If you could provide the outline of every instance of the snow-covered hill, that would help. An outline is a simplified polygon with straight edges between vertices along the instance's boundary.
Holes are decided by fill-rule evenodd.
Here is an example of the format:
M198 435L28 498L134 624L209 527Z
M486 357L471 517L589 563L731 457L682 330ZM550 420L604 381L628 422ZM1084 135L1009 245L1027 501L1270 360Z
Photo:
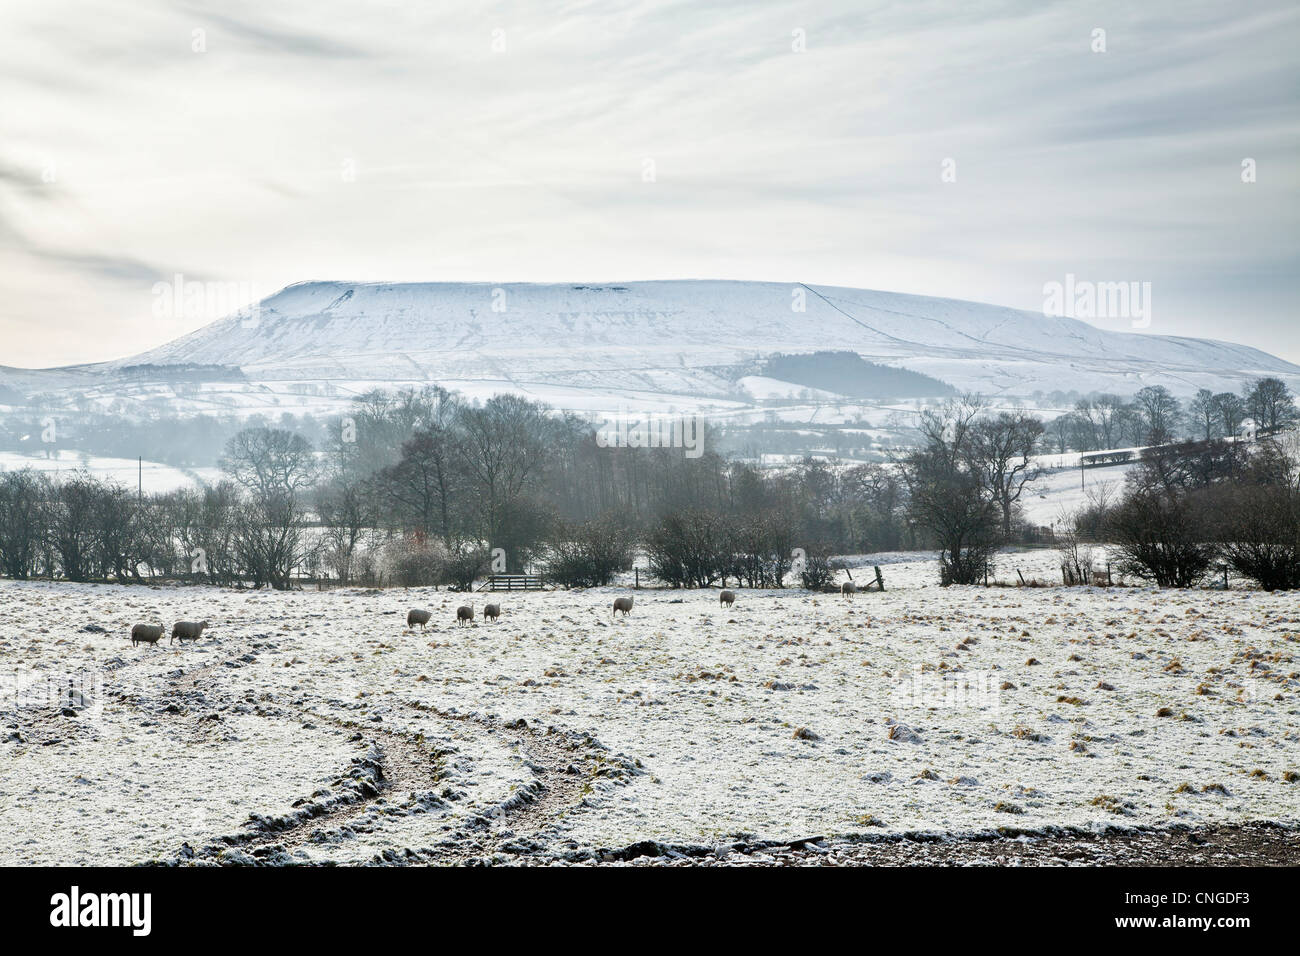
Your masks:
M256 317L232 316L115 366L186 363L239 366L250 381L377 381L492 382L521 389L741 397L733 384L746 364L771 353L845 349L871 360L927 373L962 389L993 395L1029 395L1035 391L1103 389L1127 394L1147 384L1164 384L1183 394L1200 387L1237 390L1245 380L1274 374L1300 386L1300 367L1252 348L1209 340L1105 331L1080 321L976 303L892 293L786 283L696 280L589 284L512 284L307 282L293 285L264 300Z

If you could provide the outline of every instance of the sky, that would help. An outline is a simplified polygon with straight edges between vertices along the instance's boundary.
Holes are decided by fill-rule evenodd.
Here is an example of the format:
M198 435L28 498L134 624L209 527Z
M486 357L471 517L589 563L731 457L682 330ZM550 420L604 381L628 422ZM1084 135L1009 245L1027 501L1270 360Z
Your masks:
M977 300L1041 312L1051 282L1150 282L1148 315L1098 317L1103 328L1240 341L1300 363L1300 57L1300 4L1289 2L926 0L784 3L671 0L468 3L322 0L98 3L81 0L0 0L0 366L42 367L121 358L163 343L296 281L603 281L672 278L758 279L848 286ZM208 291L202 302L167 295L179 277Z

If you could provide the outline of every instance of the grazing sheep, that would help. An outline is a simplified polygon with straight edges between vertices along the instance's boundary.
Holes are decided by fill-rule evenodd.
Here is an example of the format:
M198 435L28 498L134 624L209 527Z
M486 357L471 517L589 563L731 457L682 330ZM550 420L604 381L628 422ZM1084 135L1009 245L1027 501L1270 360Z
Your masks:
M484 609L483 614L485 620L490 619L494 621L497 621L500 615L500 608L498 604L487 604Z
M178 637L183 644L185 640L198 641L204 629L210 626L206 620L201 622L180 621L174 624L169 642L173 643Z
M617 597L613 603L611 616L616 617L618 611L622 611L625 617L629 614L633 606L633 597Z
M413 629L414 624L419 624L423 631L431 618L431 612L424 609L412 609L408 611L407 622L407 626L408 630Z
M457 610L457 622L459 627L467 622L473 622L474 618L474 614L472 605L462 605Z
M141 642L155 645L165 633L165 627L158 625L135 624L131 632L131 639L133 646Z
M733 605L735 600L735 594L733 591L724 589L720 593L720 606L724 605L729 607Z
M841 594L851 598L857 591L856 585L852 580L841 583Z

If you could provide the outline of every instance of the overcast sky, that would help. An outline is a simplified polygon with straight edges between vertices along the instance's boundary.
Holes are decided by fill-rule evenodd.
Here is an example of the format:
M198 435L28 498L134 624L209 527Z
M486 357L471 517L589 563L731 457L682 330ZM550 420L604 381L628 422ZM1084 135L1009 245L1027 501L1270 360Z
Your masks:
M0 1L0 365L41 366L124 357L171 339L217 316L157 310L154 285L181 273L188 281L237 282L261 297L297 280L620 280L691 277L799 281L939 295L1041 310L1046 282L1079 280L1151 282L1151 332L1248 342L1300 363L1300 162L1300 4L1285 2L922 0L786 3L651 0L499 3L345 2ZM1256 161L1257 182L1242 183L1244 159Z

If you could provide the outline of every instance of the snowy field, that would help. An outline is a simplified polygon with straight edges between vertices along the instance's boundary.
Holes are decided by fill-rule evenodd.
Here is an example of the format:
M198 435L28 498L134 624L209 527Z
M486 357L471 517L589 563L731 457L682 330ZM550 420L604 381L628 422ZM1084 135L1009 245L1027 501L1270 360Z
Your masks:
M164 493L181 488L197 486L200 482L214 483L222 476L218 468L182 469L158 462L85 455L65 450L48 457L43 454L30 455L14 452L0 452L0 471L19 471L27 468L47 473L53 478L63 478L82 470L102 480L110 480L133 489L139 485L145 493Z
M478 858L563 857L650 840L696 845L737 839L792 840L818 834L967 833L1269 821L1300 822L1300 715L1297 710L1300 611L1293 597L1235 590L935 588L932 565L901 556L867 556L855 564L881 564L890 590L847 598L796 591L739 591L734 609L720 609L713 591L638 591L631 617L610 619L613 589L500 595L502 620L457 628L454 609L467 597L430 590L271 592L0 582L0 761L0 865L130 863L158 859L240 862L441 862ZM193 645L131 646L132 623L208 619L212 629ZM1047 574L1052 552L1004 556L1005 573ZM416 605L434 612L427 632L405 630L405 612ZM62 712L70 680L76 706Z
M1086 469L1082 473L1077 469L1066 469L1044 472L1025 486L1019 503L1026 521L1034 525L1063 528L1071 526L1074 514L1090 504L1090 497L1103 496L1113 504L1121 497L1125 487L1125 478L1134 466L1130 465Z

